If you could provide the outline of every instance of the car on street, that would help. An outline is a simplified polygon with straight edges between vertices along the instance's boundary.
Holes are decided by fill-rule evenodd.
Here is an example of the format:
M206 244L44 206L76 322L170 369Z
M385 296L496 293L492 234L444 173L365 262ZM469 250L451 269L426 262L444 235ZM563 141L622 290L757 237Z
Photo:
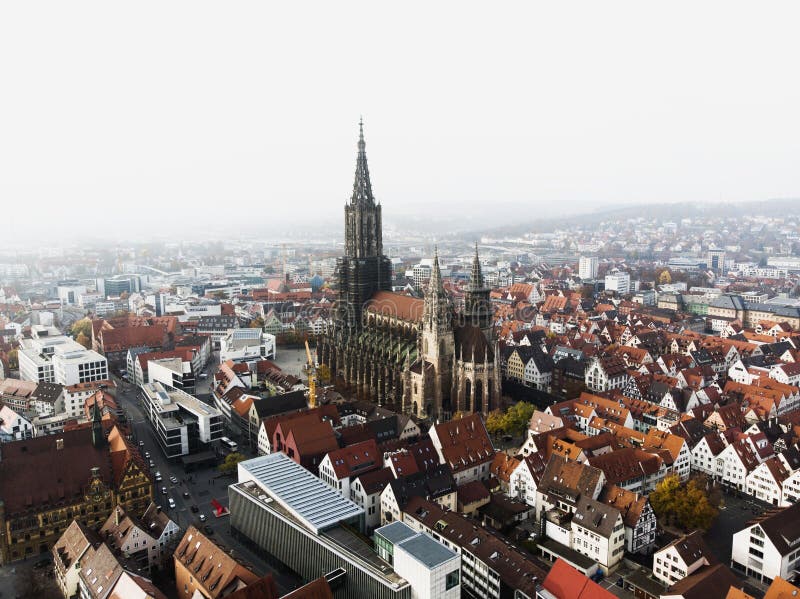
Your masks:
M192 513L196 513L200 510L199 509L196 505L192 505L190 508L192 512Z
M214 534L213 528L211 526L207 525L203 527L203 529L206 535L210 536Z
M145 452L144 456L146 459L150 459L151 458L151 454L149 452Z
M167 489L166 487L162 487L162 495L167 495Z
M149 467L151 468L155 468L155 464L153 460L150 460L149 463Z
M162 481L162 477L160 473L158 472L156 472L154 476L154 480L157 482L161 482Z
M170 482L174 483L172 484L177 484L178 482L178 481L177 477L173 476L170 477Z
M171 498L168 498L168 504L170 508L174 509L176 506L176 504L173 498L169 497Z
M144 445L145 445L143 440L140 440L138 443L140 447L144 447Z
M199 519L201 522L205 522L207 518L205 514L201 514L199 515Z
M188 491L184 491L183 493L183 497L185 498L189 498L190 496L190 495Z

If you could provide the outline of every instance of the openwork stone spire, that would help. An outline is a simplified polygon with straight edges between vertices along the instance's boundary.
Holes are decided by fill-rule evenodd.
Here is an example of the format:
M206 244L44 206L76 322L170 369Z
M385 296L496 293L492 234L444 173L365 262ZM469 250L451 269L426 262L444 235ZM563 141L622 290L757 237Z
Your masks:
M374 206L375 202L372 190L365 148L365 142L363 130L363 118L359 120L359 135L357 160L353 190L351 198L351 204L355 205L370 206Z
M481 268L477 242L475 244L475 253L472 265L469 287L470 290L480 290L484 289L484 281Z

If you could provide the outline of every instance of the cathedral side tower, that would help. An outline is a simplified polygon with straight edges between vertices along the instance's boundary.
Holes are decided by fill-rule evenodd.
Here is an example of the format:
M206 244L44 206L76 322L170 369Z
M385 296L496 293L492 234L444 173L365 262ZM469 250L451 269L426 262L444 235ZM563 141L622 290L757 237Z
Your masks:
M443 286L437 249L435 253L430 281L425 293L424 300L421 339L421 355L424 361L431 364L435 373L433 384L433 395L436 399L431 416L438 418L446 417L450 410L451 371L455 346L453 324L453 309L452 304Z
M469 283L465 291L464 304L464 312L465 324L471 324L481 329L489 342L493 341L493 312L490 299L491 289L485 285L478 252L478 248L476 243Z

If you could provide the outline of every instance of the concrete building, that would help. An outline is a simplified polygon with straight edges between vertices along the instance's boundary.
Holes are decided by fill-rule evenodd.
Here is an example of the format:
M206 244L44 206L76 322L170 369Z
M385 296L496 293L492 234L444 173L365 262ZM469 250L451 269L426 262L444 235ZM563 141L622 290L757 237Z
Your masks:
M579 262L579 277L583 280L587 280L596 279L598 272L599 260L597 256L591 256L589 257L581 256Z
M40 331L31 338L23 340L18 354L20 375L23 380L71 385L108 379L108 367L106 358L93 350L88 350L70 338L59 334L52 335L50 331Z
M254 362L266 359L273 360L276 354L276 336L256 328L239 328L228 331L226 335L220 339L220 363L224 363L230 360L236 363Z
M412 599L455 599L461 597L460 576L461 560L459 554L436 541L427 534L418 532L403 522L394 522L376 530L374 540L379 557L394 567L395 571L409 582L412 590L411 595Z
M409 599L412 595L411 585L380 557L375 550L351 529L364 530L364 510L283 454L274 453L238 464L238 482L229 486L230 525L234 534L243 536L271 555L275 560L299 574L305 580L313 580L339 569L345 570L344 580L340 589L341 596L356 599Z
M159 382L169 388L183 390L190 394L195 392L195 374L192 367L192 362L183 360L181 357L172 357L153 360L148 360L147 371L147 376L148 382L152 383Z
M629 273L613 269L605 277L605 290L608 291L617 293L619 295L625 295L631 292L631 281Z
M217 409L178 389L168 390L161 382L145 383L140 388L140 397L146 415L154 432L157 441L167 458L177 458L202 451L212 449L212 444L223 437L223 416Z

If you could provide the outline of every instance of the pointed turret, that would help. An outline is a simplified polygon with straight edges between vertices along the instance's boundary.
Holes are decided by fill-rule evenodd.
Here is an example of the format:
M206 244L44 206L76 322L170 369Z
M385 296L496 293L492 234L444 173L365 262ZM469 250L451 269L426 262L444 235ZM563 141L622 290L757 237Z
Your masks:
M438 253L438 246L435 246L435 250L434 257L429 284L428 288L429 292L437 292L444 295L444 289L441 274Z
M475 248L475 253L472 265L470 280L465 292L464 301L464 314L466 323L476 326L482 330L488 341L491 341L492 333L492 309L490 301L490 289L485 285L476 241Z
M478 250L478 245L476 241L475 246L475 253L473 261L468 289L472 291L476 291L484 289L484 283Z
M105 438L102 426L102 415L99 406L99 399L95 394L95 399L93 407L92 430L92 443L94 447L99 448L103 446L105 442Z

